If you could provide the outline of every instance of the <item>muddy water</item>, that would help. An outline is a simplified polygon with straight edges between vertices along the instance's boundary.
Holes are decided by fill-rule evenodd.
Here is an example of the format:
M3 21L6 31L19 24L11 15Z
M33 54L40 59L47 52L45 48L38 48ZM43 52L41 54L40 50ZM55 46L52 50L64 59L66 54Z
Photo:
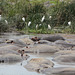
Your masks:
M70 66L66 65L61 65L56 62L52 61L53 57L52 59L53 54L49 53L42 53L36 54L38 53L35 53L31 54L27 54L31 57L27 60L25 60L22 62L11 64L6 64L2 63L4 64L0 63L0 75L44 75L36 72L31 72L24 68L24 64L25 65L28 63L26 62L33 58L36 58L43 57L50 60L55 64L54 67L75 67L74 65L68 65ZM8 33L5 33L0 35L0 40L5 39L18 39L26 37L28 37L28 38L32 36L26 35L22 35L15 33L10 33L12 34Z
M40 74L36 72L31 72L25 69L24 66L25 65L28 63L26 62L32 58L34 58L36 57L30 54L27 54L31 56L30 57L29 59L19 63L10 64L0 63L0 75L42 75L44 74ZM2 43L2 40L9 39L17 39L26 38L27 37L28 38L33 36L25 35L21 35L17 33L2 33L0 36L0 43Z
M43 74L42 74L35 72L28 71L28 70L24 68L24 64L25 65L28 63L26 62L33 58L36 58L43 57L52 61L52 55L54 54L48 53L41 53L39 54L27 54L31 57L27 60L24 60L23 62L11 64L0 64L0 75L45 75ZM53 61L54 65L55 63L54 67L75 67L75 66L71 65L67 66L69 65L61 65ZM21 66L21 64L22 64L22 65Z
M45 54L27 54L31 57L27 60L23 60L25 61L15 64L16 63L12 64L0 64L0 75L44 75L36 72L31 72L25 69L24 66L25 65L28 63L26 62L33 58L43 57L42 56L44 55L45 59L47 56L45 56ZM49 55L51 54L46 54L48 55Z

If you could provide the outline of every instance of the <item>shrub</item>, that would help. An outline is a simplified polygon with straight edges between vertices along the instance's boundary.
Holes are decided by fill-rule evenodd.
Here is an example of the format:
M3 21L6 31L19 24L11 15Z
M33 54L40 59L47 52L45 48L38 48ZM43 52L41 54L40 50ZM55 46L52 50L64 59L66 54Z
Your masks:
M6 25L4 20L3 20L1 21L0 22L0 32L5 32L9 30L9 26L7 24Z
M75 2L67 3L66 4L63 0L63 2L57 2L57 4L51 7L52 11L52 17L53 15L52 21L54 22L53 25L56 26L63 26L61 25L67 26L68 22L68 21L72 21L75 16L74 11L75 13Z

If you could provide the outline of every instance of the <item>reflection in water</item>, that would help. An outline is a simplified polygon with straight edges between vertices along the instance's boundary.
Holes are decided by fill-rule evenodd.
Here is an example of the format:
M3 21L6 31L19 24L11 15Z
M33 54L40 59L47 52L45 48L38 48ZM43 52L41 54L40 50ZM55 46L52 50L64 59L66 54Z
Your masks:
M28 71L23 67L19 65L0 65L0 75L42 75L35 72L30 72Z

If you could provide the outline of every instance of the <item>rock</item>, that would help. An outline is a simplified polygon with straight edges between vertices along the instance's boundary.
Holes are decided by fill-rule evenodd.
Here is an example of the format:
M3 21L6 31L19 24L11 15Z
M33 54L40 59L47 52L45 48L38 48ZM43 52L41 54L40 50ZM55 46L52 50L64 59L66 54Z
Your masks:
M75 64L75 53L71 53L73 54L63 55L61 55L54 58L53 60L61 64L69 64L67 65Z
M61 68L50 68L42 70L40 71L46 75L75 75L75 68L69 68L65 67L67 68L63 67L59 67Z
M0 55L0 60L2 64L2 60L3 62L4 63L12 63L21 62L22 60L21 56L20 55L12 54L8 54L4 55Z
M42 40L45 40L53 42L57 40L65 40L62 36L58 35L51 35L53 36L43 37Z
M27 70L40 72L41 69L50 68L52 68L54 64L49 60L48 59L40 58L34 58L30 60L27 64L26 66L25 64L25 67Z
M47 52L45 53L51 52L51 53L59 51L59 48L55 47L57 46L52 46L44 44L40 44L29 48L23 48L20 50L25 50L27 52L35 53L33 52L38 53L42 53Z

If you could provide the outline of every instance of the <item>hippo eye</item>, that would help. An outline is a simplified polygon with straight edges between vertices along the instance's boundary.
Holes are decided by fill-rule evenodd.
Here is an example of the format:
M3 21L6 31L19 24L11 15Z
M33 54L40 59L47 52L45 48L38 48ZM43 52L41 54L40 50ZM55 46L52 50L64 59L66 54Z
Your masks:
M4 63L4 60L2 60L2 63Z

